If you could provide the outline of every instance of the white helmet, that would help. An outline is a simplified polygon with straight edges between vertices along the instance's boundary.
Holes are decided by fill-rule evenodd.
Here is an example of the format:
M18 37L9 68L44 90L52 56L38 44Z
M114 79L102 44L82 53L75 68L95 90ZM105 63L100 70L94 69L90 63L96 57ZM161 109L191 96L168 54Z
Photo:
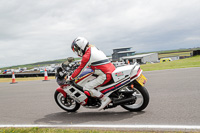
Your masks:
M86 49L89 44L89 42L83 37L77 37L73 42L71 46L71 47L74 53L75 52L78 56L82 57L85 53Z

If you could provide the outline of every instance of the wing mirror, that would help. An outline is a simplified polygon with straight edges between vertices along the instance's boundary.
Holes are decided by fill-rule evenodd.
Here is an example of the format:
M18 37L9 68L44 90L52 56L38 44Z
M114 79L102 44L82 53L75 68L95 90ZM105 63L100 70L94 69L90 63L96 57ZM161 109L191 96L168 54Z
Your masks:
M62 68L68 67L70 63L75 61L76 60L72 57L68 57L67 60L68 61L63 62L61 66L62 66Z

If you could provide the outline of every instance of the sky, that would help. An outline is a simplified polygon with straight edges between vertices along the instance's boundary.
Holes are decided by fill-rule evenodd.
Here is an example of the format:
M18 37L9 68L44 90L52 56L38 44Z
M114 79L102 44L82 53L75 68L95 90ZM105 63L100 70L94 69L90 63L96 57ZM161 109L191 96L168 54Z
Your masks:
M112 48L125 47L131 47L136 53L153 51L200 47L200 0L74 0L76 1L68 0L0 0L0 68L8 66L19 65L66 58L70 56L77 57L71 50L71 43L77 36L85 37L89 42L97 47L107 55L111 55L113 51Z

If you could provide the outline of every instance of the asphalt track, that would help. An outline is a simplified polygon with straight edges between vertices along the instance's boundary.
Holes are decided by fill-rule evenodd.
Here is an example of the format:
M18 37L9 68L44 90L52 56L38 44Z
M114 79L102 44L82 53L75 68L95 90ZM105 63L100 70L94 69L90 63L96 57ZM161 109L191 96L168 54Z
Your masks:
M196 68L191 68L168 70L152 71L143 73L148 79L146 86L150 95L150 102L147 108L141 112L129 112L120 107L103 111L100 111L89 109L82 107L75 113L69 113L64 111L57 106L54 100L54 94L55 90L58 86L54 80L46 81L23 81L16 84L0 83L0 127L15 126L25 126L56 127L86 127L90 128L94 127L101 128L106 127L117 128L121 126L122 129L129 128L147 128L154 129L158 128L167 129L178 129L182 130L189 129L195 129L200 130L200 67Z

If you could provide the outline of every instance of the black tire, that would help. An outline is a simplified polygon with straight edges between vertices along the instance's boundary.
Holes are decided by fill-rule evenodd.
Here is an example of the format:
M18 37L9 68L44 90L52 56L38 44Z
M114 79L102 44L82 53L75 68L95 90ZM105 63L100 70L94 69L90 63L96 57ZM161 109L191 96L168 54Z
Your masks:
M54 98L58 106L62 109L68 112L75 112L80 108L80 104L75 101L72 99L68 97L66 99L63 95L63 94L57 91L55 91L54 96ZM70 102L65 102L67 100Z
M140 92L140 96L142 96L143 101L137 105L135 104L137 103L130 105L122 105L120 106L127 110L134 112L138 112L144 110L147 106L149 102L149 98L150 100L149 95L149 94L146 88L141 86L142 85L136 84L135 84L134 88L136 92L137 93L139 94ZM138 98L137 99L138 101Z

